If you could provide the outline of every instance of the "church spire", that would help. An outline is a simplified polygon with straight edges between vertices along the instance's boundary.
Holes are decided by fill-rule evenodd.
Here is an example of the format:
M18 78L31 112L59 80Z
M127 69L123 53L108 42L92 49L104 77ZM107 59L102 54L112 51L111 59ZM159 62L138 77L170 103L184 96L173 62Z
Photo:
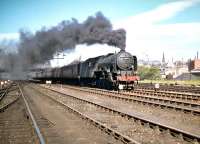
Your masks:
M164 53L163 51L162 63L165 64L165 58Z
M164 51L163 54L161 65L161 75L165 75L166 64L165 60Z

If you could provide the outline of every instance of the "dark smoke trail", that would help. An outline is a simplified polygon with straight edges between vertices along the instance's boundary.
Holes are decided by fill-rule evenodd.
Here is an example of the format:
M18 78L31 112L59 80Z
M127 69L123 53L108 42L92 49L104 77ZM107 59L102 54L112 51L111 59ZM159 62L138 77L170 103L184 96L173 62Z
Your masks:
M31 33L21 31L21 42L19 50L19 53L26 59L26 63L29 64L43 63L48 60L52 59L56 51L62 51L68 49L73 49L78 44L86 44L90 45L95 43L106 44L120 48L125 49L126 34L125 30L121 29L117 30L112 30L112 26L109 20L103 16L99 11L95 17L89 16L83 23L79 23L76 19L72 19L72 21L64 21L59 24L51 29L47 29L43 28L41 31L37 31L35 35L29 34Z
M97 43L106 44L117 47L121 49L125 49L126 35L125 29L113 30L110 22L102 13L98 12L95 16L91 16L86 19L83 23L79 23L78 20L74 19L74 18L70 21L64 21L60 23L56 26L48 29L47 28L43 28L34 34L24 30L20 30L20 41L18 45L18 52L9 54L8 53L3 56L4 57L3 68L13 73L17 73L14 75L19 75L21 71L25 71L30 68L37 64L43 64L49 60L53 59L54 54L58 51L71 50L75 48L79 44L84 44L91 45Z

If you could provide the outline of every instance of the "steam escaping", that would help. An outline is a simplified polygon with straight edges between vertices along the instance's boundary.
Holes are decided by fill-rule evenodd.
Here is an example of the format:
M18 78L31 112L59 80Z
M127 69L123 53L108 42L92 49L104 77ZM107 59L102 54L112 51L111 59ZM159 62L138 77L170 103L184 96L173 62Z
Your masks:
M49 29L44 28L38 31L34 35L28 32L22 31L20 33L20 39L21 41L19 49L19 54L25 59L27 64L30 65L39 63L43 63L48 60L52 59L54 54L58 51L63 51L67 49L73 49L79 44L84 44L91 45L97 43L103 44L107 44L113 46L115 46L121 49L125 49L126 33L124 29L112 30L112 26L109 20L104 17L102 13L98 12L94 17L92 16L88 17L83 23L79 23L75 18L70 21L64 21L60 23L56 26Z

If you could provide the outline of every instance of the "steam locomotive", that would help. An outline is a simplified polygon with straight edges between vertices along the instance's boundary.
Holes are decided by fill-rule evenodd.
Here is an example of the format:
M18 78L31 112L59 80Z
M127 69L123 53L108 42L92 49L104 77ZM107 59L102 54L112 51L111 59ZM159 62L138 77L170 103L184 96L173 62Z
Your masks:
M99 56L94 58L90 58L85 61L67 65L60 68L46 69L36 73L34 79L37 80L44 82L48 80L52 81L54 83L58 82L65 83L75 84L87 86L92 86L107 89L133 89L135 84L138 83L139 78L136 74L137 66L137 57L133 56L129 53L123 50L119 51L121 52L116 53L112 53L105 55Z

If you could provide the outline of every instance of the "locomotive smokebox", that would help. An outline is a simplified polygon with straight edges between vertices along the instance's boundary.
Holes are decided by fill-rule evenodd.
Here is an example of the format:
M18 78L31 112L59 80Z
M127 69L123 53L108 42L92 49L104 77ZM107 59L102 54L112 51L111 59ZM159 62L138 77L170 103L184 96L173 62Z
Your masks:
M102 58L101 59L98 64L98 68L100 71L100 69L112 71L112 70L116 71L121 70L119 71L124 71L129 70L133 71L137 70L137 60L136 56L134 56L124 50L121 50L119 53L115 54L110 54Z
M137 61L130 53L126 52L123 50L121 50L117 55L116 62L119 69L124 70L130 70L135 68L134 65L135 61Z

